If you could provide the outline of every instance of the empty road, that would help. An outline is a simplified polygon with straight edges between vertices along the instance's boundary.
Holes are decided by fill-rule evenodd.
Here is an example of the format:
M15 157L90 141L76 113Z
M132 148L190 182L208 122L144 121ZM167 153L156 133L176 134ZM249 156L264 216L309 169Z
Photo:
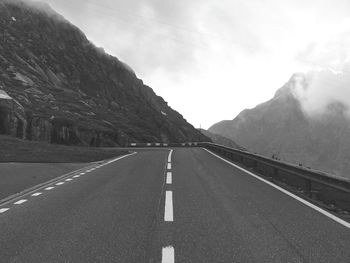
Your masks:
M124 262L128 263L153 262L171 263L176 262L214 263L219 262L319 262L350 263L350 228L332 219L244 171L233 166L201 148L158 149L135 149L135 153L91 166L31 190L0 205L0 262Z

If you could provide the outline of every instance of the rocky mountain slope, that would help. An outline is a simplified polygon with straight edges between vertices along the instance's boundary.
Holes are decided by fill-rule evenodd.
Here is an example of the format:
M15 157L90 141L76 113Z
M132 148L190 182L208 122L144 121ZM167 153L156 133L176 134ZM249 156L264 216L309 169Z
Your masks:
M350 151L350 122L346 112L346 108L340 103L333 103L328 105L327 109L322 115L315 117L311 117L305 114L298 99L296 97L293 89L295 86L295 78L300 76L294 75L281 89L277 91L273 99L259 105L252 109L242 111L235 119L223 121L216 124L209 128L209 131L220 134L232 139L239 144L253 152L276 158L320 170L340 176L350 178L350 165L349 161Z
M0 0L0 134L11 134L21 138L67 144L91 145L95 146L108 145L122 145L132 142L175 142L208 140L177 112L170 108L162 98L156 95L152 89L144 84L127 65L94 46L78 28L71 24L45 4L39 3L28 4L19 0Z
M232 140L228 138L218 134L213 133L207 130L201 129L200 128L200 132L211 139L213 143L226 146L232 148L233 148L241 150L247 150L236 143Z

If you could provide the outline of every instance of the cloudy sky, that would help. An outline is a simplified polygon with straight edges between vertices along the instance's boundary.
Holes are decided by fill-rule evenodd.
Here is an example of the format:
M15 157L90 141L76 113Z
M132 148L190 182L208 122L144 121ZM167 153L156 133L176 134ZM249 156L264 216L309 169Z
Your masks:
M144 82L151 87L196 127L202 126L206 128L223 119L233 119L241 110L252 107L271 98L276 90L289 80L293 73L316 68L330 68L335 71L341 69L348 60L350 26L350 0L207 0L127 0L44 0L65 17L84 31L91 41L130 65Z

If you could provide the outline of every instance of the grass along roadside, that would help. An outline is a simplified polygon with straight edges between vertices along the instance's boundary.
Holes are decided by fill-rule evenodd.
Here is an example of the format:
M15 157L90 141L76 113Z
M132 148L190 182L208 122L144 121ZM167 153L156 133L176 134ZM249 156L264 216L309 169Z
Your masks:
M0 135L0 163L9 162L38 163L82 163L98 161L122 155L128 152L125 150L114 148L101 148L89 147L69 146L49 144L44 142L21 140L10 136Z
M8 136L0 135L0 199L19 193L29 188L48 181L67 173L88 166L90 162L94 162L117 157L128 153L127 150L112 148L97 148L70 146L56 145L40 142L22 140Z

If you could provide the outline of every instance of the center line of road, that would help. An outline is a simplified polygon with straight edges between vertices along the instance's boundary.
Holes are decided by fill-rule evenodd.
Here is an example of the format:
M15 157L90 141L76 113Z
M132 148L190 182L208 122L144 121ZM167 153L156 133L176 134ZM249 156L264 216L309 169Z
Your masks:
M173 151L173 149L171 149L168 156L168 162L171 162L172 155Z
M62 185L66 182L60 182L55 185L59 185L57 186Z
M77 178L81 176L79 175L76 175L72 177Z
M53 187L48 187L43 190L51 190L55 188Z
M26 199L22 199L18 201L14 203L14 204L18 205L23 203L27 201Z
M172 191L166 191L165 200L165 206L164 221L169 222L173 222L173 198Z
M170 170L171 168L171 163L168 163L167 165L167 169Z
M8 210L10 209L8 208L2 208L1 210L0 208L0 213L3 213L7 211Z
M167 172L166 183L168 184L172 184L172 173L171 172Z
M72 181L74 179L69 178L64 181Z
M37 192L37 193L32 194L32 196L38 196L42 194L41 192Z
M171 246L167 246L169 247L163 247L162 252L162 263L174 263L175 261L174 248Z

